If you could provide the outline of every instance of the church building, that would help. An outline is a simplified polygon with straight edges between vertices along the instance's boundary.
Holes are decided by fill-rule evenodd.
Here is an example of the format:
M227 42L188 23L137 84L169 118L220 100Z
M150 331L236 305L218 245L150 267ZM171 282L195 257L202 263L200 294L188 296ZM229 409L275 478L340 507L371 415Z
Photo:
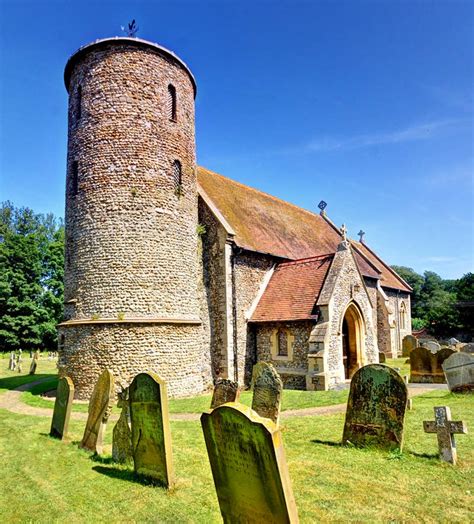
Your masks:
M59 373L71 376L79 398L88 398L99 373L107 367L114 375L118 386L126 387L137 372L154 371L167 382L171 396L187 396L207 391L218 377L228 378L248 387L253 364L259 361L273 362L286 388L316 390L332 389L349 378L364 364L379 362L380 352L391 358L401 354L401 339L411 332L410 287L363 242L349 239L345 226L338 228L324 212L313 213L196 165L194 103L197 89L195 79L186 64L172 52L152 42L132 37L101 39L80 48L66 63L65 82L69 95L66 200L65 313L59 328Z

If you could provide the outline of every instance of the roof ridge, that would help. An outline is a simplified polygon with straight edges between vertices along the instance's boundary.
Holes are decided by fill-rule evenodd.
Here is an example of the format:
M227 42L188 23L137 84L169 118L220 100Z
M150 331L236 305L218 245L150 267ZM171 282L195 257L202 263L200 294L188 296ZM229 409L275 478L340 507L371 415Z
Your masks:
M292 203L270 194L264 191L262 191L251 186L242 183L214 171L208 169L202 166L197 166L198 168L203 170L213 175L215 175L225 179L232 183L261 194L266 196L272 199L292 207L310 214L313 216L320 217L320 213L316 213Z

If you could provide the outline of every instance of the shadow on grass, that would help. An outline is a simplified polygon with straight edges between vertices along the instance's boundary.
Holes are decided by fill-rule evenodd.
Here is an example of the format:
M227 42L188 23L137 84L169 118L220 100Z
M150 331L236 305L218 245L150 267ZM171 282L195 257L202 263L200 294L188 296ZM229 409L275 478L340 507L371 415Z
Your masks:
M423 458L431 460L436 459L436 460L439 459L439 454L437 453L432 454L428 453L420 453L412 451L407 451L407 453L418 458Z
M0 379L0 389L5 389L12 390L29 383L40 380L46 380L48 379L53 380L56 375L52 374L37 374L33 375L25 374L21 375L6 377Z
M94 454L90 456L90 460L102 464L113 464L114 462L113 458L110 456L103 456L96 454Z
M164 488L165 486L161 483L157 481L153 481L148 478L135 474L133 470L127 469L123 469L100 466L94 466L92 469L97 472L104 475L108 476L108 477L126 481L144 485L156 487L160 487Z
M340 441L331 441L316 439L311 440L312 443L321 444L334 447L348 447L343 445Z

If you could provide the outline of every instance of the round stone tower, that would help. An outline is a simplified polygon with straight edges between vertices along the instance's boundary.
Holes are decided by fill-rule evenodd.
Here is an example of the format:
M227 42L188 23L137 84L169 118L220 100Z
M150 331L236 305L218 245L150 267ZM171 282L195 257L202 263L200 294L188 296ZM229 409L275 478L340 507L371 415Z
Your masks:
M194 104L196 83L188 67L174 54L161 46L136 38L111 38L94 42L79 49L68 61L65 70L65 83L69 95L67 176L66 189L65 317L59 328L60 372L71 376L78 398L88 398L98 376L104 368L111 369L119 386L127 386L138 372L155 371L166 381L171 395L182 396L201 392L207 381L203 367L203 342L198 293L197 186L196 173Z

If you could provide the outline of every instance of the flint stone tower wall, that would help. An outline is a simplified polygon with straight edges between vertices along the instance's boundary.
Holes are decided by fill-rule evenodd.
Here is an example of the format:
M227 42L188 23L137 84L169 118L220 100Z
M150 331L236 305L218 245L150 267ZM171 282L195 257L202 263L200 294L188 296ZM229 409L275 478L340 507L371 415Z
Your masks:
M179 396L201 392L210 380L209 366L203 366L203 336L198 289L197 195L194 110L195 82L187 66L171 52L152 43L133 38L118 38L98 41L83 47L71 57L66 66L65 81L69 95L67 172L66 193L65 319L60 325L60 371L72 376L77 398L88 398L98 375L106 367L112 371L119 385L128 385L135 374L144 371L154 371L167 381L170 395ZM176 92L176 118L170 118L170 88ZM181 186L176 181L176 160L181 166Z

